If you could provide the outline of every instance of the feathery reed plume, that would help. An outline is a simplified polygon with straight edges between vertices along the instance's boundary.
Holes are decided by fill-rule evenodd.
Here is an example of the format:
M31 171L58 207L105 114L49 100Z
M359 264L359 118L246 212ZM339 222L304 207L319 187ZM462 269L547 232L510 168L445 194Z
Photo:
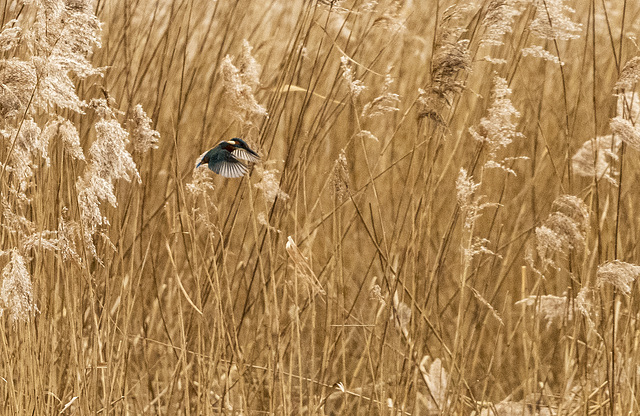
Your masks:
M529 29L534 37L542 41L560 41L580 38L581 24L572 21L569 16L576 11L565 4L565 0L538 0L535 2L536 10L534 18L529 25ZM532 45L522 49L522 55L540 58L563 65L563 64L556 55L549 52L542 45Z
M69 109L81 113L86 103L77 96L74 82L69 75L74 75L81 79L94 75L102 75L103 69L93 67L87 57L94 47L100 47L101 26L91 7L93 1L81 0L66 2L59 0L53 0L40 3L32 33L25 33L25 38L33 40L35 53L31 60L38 75L38 90L34 97L35 106L46 111L56 107Z
M34 2L35 16L32 26L25 28L20 28L15 20L6 25L2 32L2 46L5 51L24 43L28 52L27 59L23 60L16 58L0 60L0 82L2 86L2 92L0 96L0 114L6 117L13 117L20 114L35 114L38 109L47 114L57 108L81 112L85 104L76 94L72 75L82 79L92 75L102 75L102 69L94 68L89 62L87 57L94 47L100 47L100 25L92 10L90 1L79 0L66 3L62 0L52 0L45 2Z
M305 256L302 253L294 241L291 236L289 236L285 247L288 254L293 263L294 271L295 269L296 276L301 277L307 288L311 292L311 296L318 294L326 295L326 293L321 284L317 278Z
M506 79L496 75L494 78L494 86L492 90L492 103L487 111L488 115L482 118L477 128L471 127L469 131L473 138L482 143L487 150L488 154L488 159L484 166L487 168L501 168L507 172L515 174L513 170L505 166L505 160L498 160L497 155L498 151L505 148L515 139L523 138L525 136L516 130L517 124L521 114L514 107L510 99L511 91L508 87Z
M1 36L3 49L7 50L25 44L26 59L13 58L0 60L0 112L4 117L2 135L10 141L7 163L2 169L11 172L9 189L18 201L28 201L27 193L33 177L33 169L39 166L36 156L40 156L49 166L48 147L53 138L59 137L67 154L76 160L85 160L77 128L66 118L55 115L57 110L69 110L82 114L88 105L76 94L76 80L102 74L103 69L94 67L87 59L95 47L100 47L101 25L93 11L93 2L86 0L50 0L28 4L33 10L33 23L28 27L20 28L15 21L4 28ZM91 104L100 119L95 125L97 139L90 148L91 160L83 175L76 182L84 240L91 253L97 258L97 253L91 239L99 225L109 223L100 213L99 202L105 199L115 206L116 200L113 190L113 181L120 179L131 180L131 175L139 178L135 165L124 147L127 142L127 134L121 127L105 100L94 100ZM38 233L19 233L20 244L26 248L38 247L60 252L65 260L70 259L82 264L75 248L75 236L79 229L77 223L60 218L57 231L42 231ZM43 120L42 114L50 114L42 129L34 119ZM3 204L4 209L11 204L4 199ZM26 12L25 22L31 16Z
M463 249L463 254L466 258L471 259L479 254L485 254L494 256L498 258L502 258L502 256L490 250L487 246L491 241L487 239L474 236L471 240L469 245ZM483 299L478 299L482 304L487 302ZM485 206L495 206L498 204L485 204Z
M37 81L37 76L35 68L30 62L14 58L0 60L0 115L5 122L12 118L25 113L28 105L32 99Z
M640 97L631 90L626 92L617 94L618 98L617 103L617 116L610 120L610 128L614 136L617 136L616 140L621 140L631 147L636 150L640 150L640 128L638 124L640 111ZM637 80L630 80L631 75L627 75L627 80L632 86ZM624 70L620 78L621 80L625 77ZM617 84L616 84L616 88L625 89Z
M69 221L64 218L69 210L65 207L59 221L57 231L52 231L46 230L38 232L33 232L25 237L21 235L21 243L24 251L37 248L50 251L61 254L64 261L73 260L79 267L84 268L84 264L76 249L76 237L81 235L80 227L76 221Z
M465 231L471 231L476 221L481 215L480 211L487 207L496 206L496 203L481 203L484 196L482 195L475 198L475 193L481 184L482 183L475 183L464 168L461 168L458 177L456 181L457 201L463 214Z
M195 163L192 175L192 180L186 186L188 191L196 197L200 196L204 196L211 190L215 189L212 170L206 169L198 169ZM205 151L198 157L198 161L202 160L207 151Z
M614 167L614 162L618 160L617 151L618 153L621 143L619 136L607 135L585 141L572 157L572 170L575 175L592 178L595 176L597 180L604 179L614 185L618 185L615 179L618 173Z
M218 226L211 221L206 211L198 208L194 208L193 210L196 215L196 223L200 229L206 230L211 239L216 238L214 237L222 234ZM212 209L216 210L217 208L214 204Z
M98 116L98 120L94 125L96 133L96 139L90 148L89 153L91 158L89 168L90 173L98 176L111 183L115 180L122 179L129 181L133 178L140 182L139 174L131 156L125 147L129 142L129 134L122 126L116 118L116 112L111 107L110 103L104 99L93 99L90 104ZM107 199L115 206L115 197L100 199Z
M83 238L85 247L94 258L98 258L97 250L93 242L93 236L101 225L109 225L108 219L102 216L100 209L100 199L107 198L112 198L115 202L115 196L112 195L113 190L111 189L113 185L98 176L92 176L87 172L84 178L79 177L76 183L78 208L80 209L80 216L83 229ZM111 195L107 195L110 191Z
M382 294L382 290L379 284L373 284L370 289L369 292L369 299L378 303L380 307L384 307L386 305L386 301L383 295Z
M504 321L496 309L482 296L478 290L470 286L468 286L477 301L486 308L488 309L491 314L500 324L500 325L504 326ZM494 255L496 254L490 251L488 252Z
M575 13L575 10L565 4L565 0L538 0L535 2L536 10L536 14L529 27L534 36L546 40L567 40L580 38L581 24L572 21L569 15Z
M68 60L65 64L77 74L99 73L86 58L94 48L101 48L101 24L94 13L92 0L49 0L40 2L39 18L36 22L34 35L38 38L38 46L43 49Z
M402 8L402 4L398 0L394 0L384 11L381 16L375 19L373 23L373 27L381 27L390 32L394 33L398 33L403 32L406 28L403 22L403 19L401 13ZM364 7L367 8L366 4Z
M371 131L367 130L360 130L356 135L356 137L361 137L365 139L369 139L375 141L375 142L379 142L379 140Z
M253 185L254 187L260 189L265 199L269 204L273 204L276 198L287 201L289 199L289 195L280 189L278 176L279 169L266 169L266 167L261 166L257 166L256 171L261 178L259 182ZM271 164L276 161L266 161L265 165Z
M238 59L238 69L240 77L244 85L248 86L251 90L255 90L260 84L260 75L262 68L252 54L253 47L249 44L247 40L243 40L242 45L242 52Z
M43 138L43 141L49 142L59 136L62 140L64 148L69 155L74 159L85 161L85 157L83 150L80 144L80 139L78 131L71 121L63 117L59 116L45 123L45 125L41 134Z
M43 231L37 232L23 238L22 238L21 242L24 250L27 250L39 248L45 250L56 252L59 250L58 244L57 231Z
M443 367L440 358L433 360L427 355L422 358L419 364L419 369L422 377L429 391L428 398L430 399L426 407L431 411L441 413L447 404L447 388L449 380L449 375Z
M38 154L44 159L47 165L49 164L48 151L48 142L41 140L47 138L40 135L41 130L37 124L30 118L26 118L19 126L10 125L0 132L7 142L11 152L6 166L1 163L0 164L4 169L12 174L12 179L9 190L19 200L27 203L30 199L27 195L27 191L31 180L38 165L34 160Z
M469 40L460 38L466 30L460 22L462 15L467 8L453 5L444 11L439 27L440 30L437 37L431 65L431 81L427 90L420 89L418 101L420 108L420 117L427 117L440 124L444 123L443 111L451 105L454 97L466 87L466 75L471 69L471 55L469 51Z
M457 79L459 74L463 77L471 68L471 56L468 47L470 42L465 39L460 39L461 35L466 31L463 26L458 24L462 14L466 10L458 6L452 6L443 13L441 24L441 31L436 42L436 49L433 56L431 76L432 74L432 79L431 90L440 97L449 100L457 93L464 89L466 84L464 80Z
M632 90L634 86L640 78L640 56L635 56L626 62L614 87L614 89L621 90Z
M2 285L0 289L0 316L7 313L11 322L22 321L28 321L32 313L37 310L34 300L33 291L30 274L26 266L24 258L17 249L11 249L7 251L0 251L0 255L5 255L9 256L9 260L2 270Z
M7 22L4 26L0 32L0 51L8 51L16 47L21 37L22 33L22 29L18 25L18 19L14 19Z
M100 201L108 201L113 207L117 207L117 201L114 191L114 182L120 178L130 182L132 178L140 182L140 177L135 164L130 153L126 150L129 134L115 118L116 114L106 99L93 99L90 104L95 111L98 119L94 126L96 133L96 139L89 150L90 160L83 176L77 179L76 186L78 193L77 197L83 229L84 244L89 252L97 259L99 258L93 240L93 236L98 230L101 225L109 225L108 219L100 214Z
M631 292L632 286L640 274L640 266L628 263L618 260L614 260L598 266L597 273L597 279L596 283L597 287L600 287L607 283L612 285L626 296L630 296Z
M127 120L127 128L131 137L136 151L140 153L144 153L151 149L157 149L160 136L159 132L151 128L152 120L147 115L140 104L139 104L134 107L131 117Z
M399 95L390 92L391 85L393 84L393 79L390 75L390 67L385 76L385 81L380 95L364 105L361 115L364 118L372 118L380 116L390 112L394 112L399 110L397 107L400 101Z
M475 183L464 168L461 168L456 183L456 190L457 202L464 214L465 221L464 224L465 229L471 229L475 221L479 216L479 201L474 198L475 191L479 188L480 183Z
M632 122L620 116L618 116L610 120L610 127L613 134L619 136L621 140L625 142L629 146L637 151L640 151L640 127L634 126Z
M600 313L600 309L594 306L594 290L587 286L583 286L579 291L574 300L574 303L577 309L585 318L590 328L595 328L595 322L599 319Z
M68 215L68 210L65 206L62 211L62 215L59 217L57 236L57 248L62 256L64 261L72 260L81 267L84 268L84 264L78 253L76 241L82 234L80 225L78 222L64 218Z
M485 208L498 205L494 203L481 203L483 195L475 197L475 192L481 183L474 183L473 178L469 176L464 168L461 168L459 175L456 181L457 201L464 219L464 227L465 235L463 238L463 261L464 265L462 275L462 282L463 288L469 288L478 302L488 308L494 317L502 324L503 322L501 318L493 306L474 288L467 284L467 274L469 271L469 266L476 255L482 253L501 257L488 248L489 240L472 235L476 220L481 216L481 211Z
M491 0L487 7L482 23L484 30L480 41L481 45L488 45L499 46L504 44L503 38L505 34L512 32L514 21L517 17L521 15L523 10L520 0Z
M553 322L561 324L566 316L566 321L571 321L573 318L573 313L571 308L569 308L568 300L567 296L544 295L540 296L529 296L514 303L517 305L534 306L537 317L546 322L547 330Z
M357 99L357 98L362 92L366 87L362 81L357 79L349 59L348 57L343 55L341 58L341 62L342 76L346 82L353 100Z
M259 84L259 75L261 71L260 66L251 54L252 48L246 40L244 40L242 54L238 60L238 67L234 66L232 57L228 55L223 59L220 69L223 77L225 96L230 106L231 114L246 128L252 127L254 122L268 116L266 109L259 104L253 92Z
M281 233L282 231L273 226L269 223L268 215L264 212L259 212L256 217L258 223L262 225L272 232Z
M542 273L548 266L557 267L554 259L555 255L564 255L571 250L579 250L583 248L589 219L589 215L587 207L583 201L579 198L571 195L563 195L555 199L552 205L552 212L542 225L535 229L538 255L542 263ZM537 270L532 264L532 269Z
M342 202L348 198L349 194L349 173L345 150L343 148L337 158L334 164L331 176L331 183L333 186L334 193L339 203Z
M7 231L21 235L29 234L35 231L35 225L25 217L14 212L6 196L2 196L1 202L2 208L2 216L4 220L1 223L2 227Z
M617 100L616 115L632 121L636 125L640 120L640 96L633 91L626 91L628 92L620 93L616 94L618 98Z
M578 225L579 229L585 232L588 226L589 214L586 204L579 198L572 195L562 195L554 200L551 209L556 212L560 213L569 218Z

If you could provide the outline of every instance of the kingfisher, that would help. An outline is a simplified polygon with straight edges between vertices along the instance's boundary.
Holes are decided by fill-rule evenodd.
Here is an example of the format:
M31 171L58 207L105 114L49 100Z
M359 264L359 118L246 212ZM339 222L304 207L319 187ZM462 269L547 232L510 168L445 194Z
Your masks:
M260 160L260 156L248 146L246 142L239 138L234 138L228 141L223 141L213 148L206 152L196 167L198 167L203 164L208 164L209 169L222 176L228 178L237 178L243 176L248 171L248 167L243 161L254 163Z

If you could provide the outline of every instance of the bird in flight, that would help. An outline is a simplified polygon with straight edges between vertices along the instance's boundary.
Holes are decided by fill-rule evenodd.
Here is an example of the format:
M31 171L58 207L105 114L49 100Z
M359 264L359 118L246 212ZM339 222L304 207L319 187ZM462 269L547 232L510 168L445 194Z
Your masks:
M246 174L248 170L248 166L243 161L254 163L260 160L260 156L248 146L246 142L239 138L234 138L228 141L223 141L213 148L206 152L196 167L198 167L203 164L207 164L209 169L222 176L228 178L237 178Z

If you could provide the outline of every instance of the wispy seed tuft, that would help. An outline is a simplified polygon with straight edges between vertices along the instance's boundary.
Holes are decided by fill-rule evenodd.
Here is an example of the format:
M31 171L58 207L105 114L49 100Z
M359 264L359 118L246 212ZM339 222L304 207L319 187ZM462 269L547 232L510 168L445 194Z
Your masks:
M380 116L390 112L398 111L398 105L400 101L399 95L391 92L390 90L393 83L393 79L388 71L386 75L384 84L379 96L375 98L364 106L361 115L364 118L372 118Z
M289 195L280 189L279 183L280 181L278 176L279 170L277 169L267 169L262 166L257 166L256 171L261 178L261 180L253 186L262 191L264 197L269 204L273 204L276 198L287 201L289 199ZM265 165L269 163L268 160Z
M26 266L24 257L19 253L17 249L12 249L1 253L9 256L9 261L2 270L2 285L0 289L0 315L7 314L11 322L23 321L28 321L33 313L37 310L34 300L31 278Z
M346 81L351 95L354 100L363 92L366 87L362 81L357 79L352 66L351 62L348 57L342 55L341 59L342 77Z
M640 266L628 263L618 260L614 260L598 266L597 273L597 286L600 287L606 284L610 284L628 297L631 293L632 286L640 274Z
M349 194L349 174L347 160L345 151L343 148L337 158L334 164L331 177L331 183L333 186L334 192L338 202L342 202L348 198Z
M549 328L553 322L562 323L565 318L568 321L573 319L572 309L568 307L568 300L567 296L544 295L542 296L530 296L524 299L517 301L514 305L519 305L534 306L538 317L542 320L546 322L546 327Z
M221 69L224 85L225 96L230 106L230 111L244 126L249 127L257 120L268 116L266 109L259 104L254 94L255 89L259 83L260 66L251 54L251 48L247 41L243 41L243 53L239 60L239 67L234 66L232 57L228 55L224 58L221 64Z
M625 143L636 151L640 151L640 128L633 125L631 121L622 117L618 116L610 120L610 126L612 133L620 137Z
M640 56L635 56L626 62L614 87L615 89L622 90L632 90L634 86L640 78Z
M565 255L571 250L578 250L583 248L589 219L589 215L587 207L580 198L570 195L563 195L554 200L552 207L552 212L542 225L535 229L538 255L542 263L542 272L549 266L556 267L555 255Z
M160 136L159 132L151 128L152 120L147 115L140 104L139 104L134 107L132 114L127 123L127 126L129 133L133 140L134 148L137 152L144 153L151 149L157 149Z
M428 88L419 90L420 117L426 117L435 121L439 124L444 124L444 111L452 105L454 97L466 87L466 76L471 70L471 55L469 49L469 40L460 38L466 29L460 21L467 7L452 6L445 10L440 23L431 65L431 81Z
M585 141L572 158L572 170L575 175L592 178L595 176L597 180L604 179L614 185L618 184L615 179L618 174L614 167L614 162L618 160L617 153L622 142L618 136L610 135L606 135Z
M508 87L506 79L495 75L494 82L494 86L492 90L492 103L487 111L488 115L481 119L477 128L471 127L469 131L473 138L484 145L488 153L488 160L485 167L498 167L508 172L516 174L513 170L505 166L504 160L498 160L498 152L506 147L516 139L524 138L523 134L517 131L517 124L520 117L520 114L512 104L510 97L512 91Z
M481 44L498 46L504 43L503 38L505 34L512 32L515 18L519 16L522 12L522 6L520 2L516 0L492 0L487 7L486 13L482 23L484 27L484 32L481 39Z
M482 203L483 195L478 196L474 195L481 184L473 182L473 177L469 176L467 172L464 168L461 168L456 182L457 201L460 208L463 213L464 223L464 228L468 231L472 229L476 221L481 215L481 211L487 207L496 206L496 203Z

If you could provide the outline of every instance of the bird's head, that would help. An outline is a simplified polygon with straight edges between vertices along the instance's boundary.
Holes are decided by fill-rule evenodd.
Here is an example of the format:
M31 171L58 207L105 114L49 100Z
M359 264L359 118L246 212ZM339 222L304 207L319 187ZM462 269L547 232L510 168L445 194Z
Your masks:
M233 138L227 142L237 147L244 149L248 149L249 147L245 141L239 138Z

